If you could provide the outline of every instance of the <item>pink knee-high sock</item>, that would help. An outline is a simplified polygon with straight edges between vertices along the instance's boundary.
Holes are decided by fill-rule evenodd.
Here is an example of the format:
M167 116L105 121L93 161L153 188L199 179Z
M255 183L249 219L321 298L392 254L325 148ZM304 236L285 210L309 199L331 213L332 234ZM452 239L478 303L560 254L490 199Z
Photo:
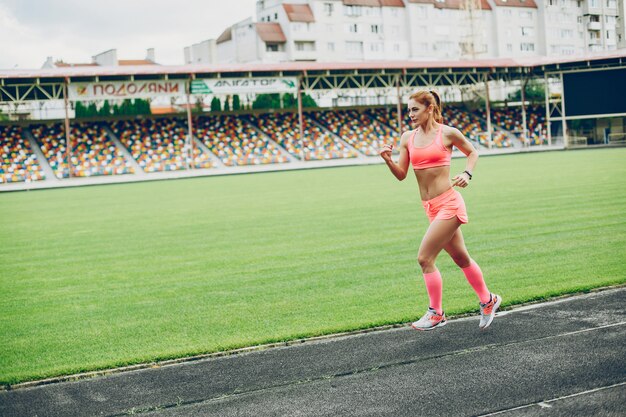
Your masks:
M436 310L437 314L443 314L442 305L442 280L440 272L436 269L434 272L428 273L423 273L423 275L429 297L430 303L430 307Z
M491 298L491 295L484 281L482 272L478 264L472 259L470 264L471 265L465 268L461 268L467 280L473 288L479 298L480 302L484 304L489 302Z

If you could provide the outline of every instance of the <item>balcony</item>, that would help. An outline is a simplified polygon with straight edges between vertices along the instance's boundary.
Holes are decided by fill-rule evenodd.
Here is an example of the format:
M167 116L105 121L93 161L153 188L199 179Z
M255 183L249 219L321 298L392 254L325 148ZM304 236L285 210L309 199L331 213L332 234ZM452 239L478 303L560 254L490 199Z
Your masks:
M583 1L582 14L585 15L601 15L602 11L601 7L592 7L589 3L589 1L585 1L584 3Z
M592 30L597 31L602 29L602 25L601 22L595 22L591 21L590 23L589 21L587 26L588 30Z

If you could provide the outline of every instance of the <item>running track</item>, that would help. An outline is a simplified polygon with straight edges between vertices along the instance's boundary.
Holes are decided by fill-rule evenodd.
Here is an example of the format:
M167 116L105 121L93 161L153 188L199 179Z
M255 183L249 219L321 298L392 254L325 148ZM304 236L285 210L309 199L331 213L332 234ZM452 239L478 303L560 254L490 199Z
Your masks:
M507 417L536 416L625 416L626 408L626 286L501 312L487 331L479 332L477 316L448 321L447 326L430 332L417 332L406 326L305 342L288 346L83 379L0 392L0 417L53 416L221 416L473 416L494 415Z

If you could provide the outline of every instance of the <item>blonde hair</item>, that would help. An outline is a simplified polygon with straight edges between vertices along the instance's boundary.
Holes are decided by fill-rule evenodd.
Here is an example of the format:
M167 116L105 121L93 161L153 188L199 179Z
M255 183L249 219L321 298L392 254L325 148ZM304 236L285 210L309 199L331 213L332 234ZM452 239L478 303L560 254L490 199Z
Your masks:
M416 101L425 106L433 105L434 109L433 114L434 120L439 123L443 123L442 111L442 107L441 100L439 95L436 91L430 90L420 90L413 93L409 98Z

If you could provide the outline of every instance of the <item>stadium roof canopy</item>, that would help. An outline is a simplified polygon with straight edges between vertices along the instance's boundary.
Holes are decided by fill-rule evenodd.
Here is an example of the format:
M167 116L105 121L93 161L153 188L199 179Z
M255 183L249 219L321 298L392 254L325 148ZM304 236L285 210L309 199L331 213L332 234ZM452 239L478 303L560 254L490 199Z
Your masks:
M295 62L210 65L194 64L175 66L153 65L67 67L44 69L18 69L0 70L0 102L59 99L60 95L58 86L66 82L79 82L135 80L172 80L241 77L302 76L304 90L325 89L376 88L388 88L398 85L404 87L414 85L464 85L499 79L506 80L541 77L550 73L610 68L622 68L626 66L626 49L597 54L565 58L536 57L513 59L509 58L447 61L379 61L355 62Z

